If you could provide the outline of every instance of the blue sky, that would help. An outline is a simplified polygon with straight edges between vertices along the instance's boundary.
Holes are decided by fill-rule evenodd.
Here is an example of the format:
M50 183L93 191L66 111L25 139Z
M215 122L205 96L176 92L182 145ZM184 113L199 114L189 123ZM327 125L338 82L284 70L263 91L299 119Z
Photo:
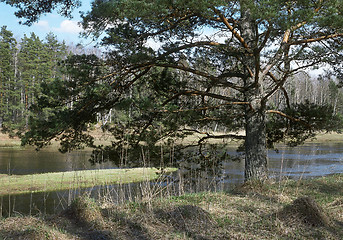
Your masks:
M91 44L91 40L83 39L79 39L79 34L81 30L77 23L80 19L79 15L79 11L86 11L90 10L90 2L93 0L82 0L82 6L79 8L74 10L73 15L73 19L69 19L62 17L56 12L51 13L41 17L38 22L35 23L30 27L19 24L19 19L15 17L14 13L16 9L5 4L0 1L0 27L6 25L8 30L12 31L14 35L18 40L24 36L24 34L29 35L33 32L37 35L42 39L44 39L47 33L52 32L55 34L60 41L65 40L68 44L75 43L73 44L81 43L85 45Z

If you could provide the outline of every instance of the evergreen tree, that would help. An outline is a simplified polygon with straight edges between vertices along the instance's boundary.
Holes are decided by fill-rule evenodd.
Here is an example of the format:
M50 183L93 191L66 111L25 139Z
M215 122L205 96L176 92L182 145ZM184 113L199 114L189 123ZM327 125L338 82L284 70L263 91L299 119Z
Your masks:
M19 44L13 37L13 33L3 26L0 33L0 129L11 134L18 133L26 129L28 117L30 113L30 106L37 101L35 100L43 95L41 85L50 83L56 78L67 78L61 70L60 62L68 56L68 49L64 42L60 43L54 34L50 33L46 36L45 42L42 42L35 34L31 34L30 38L25 36Z
M2 26L0 34L0 127L6 128L6 122L15 121L19 114L18 101L20 98L20 90L17 81L15 73L16 69L16 65L17 43L15 39L12 32L8 30L6 26Z
M46 63L44 57L44 46L39 37L32 33L30 37L24 36L21 42L21 46L20 51L18 55L19 63L19 75L21 83L22 95L21 101L23 106L23 115L26 116L21 124L24 128L27 123L28 112L30 107L35 101L38 92L40 84L46 77L51 75L51 69L48 69L45 67Z
M59 64L62 60L67 58L69 53L68 54L68 49L64 41L61 43L58 41L56 35L55 35L51 32L46 35L45 42L44 41L46 57L48 66L46 66L47 68L52 70L52 75L47 78L54 79L57 77L61 77L60 75L62 74L59 68Z
M312 1L244 0L236 1L216 0L178 1L162 0L158 1L140 0L102 1L93 1L91 12L83 15L83 24L86 34L97 38L105 33L102 43L109 51L106 62L86 56L72 59L73 78L68 90L51 86L56 98L60 97L64 102L75 102L72 108L66 109L61 107L51 116L32 122L30 131L24 140L41 146L57 135L62 133L62 144L66 149L77 147L86 137L83 132L90 123L94 123L96 113L108 111L114 107L127 105L130 116L125 123L125 130L118 126L107 128L118 138L106 150L118 150L120 146L136 146L142 140L150 146L165 137L182 137L189 133L200 132L198 128L218 124L226 126L231 130L245 129L245 136L234 134L213 135L209 132L197 142L201 145L210 138L225 138L244 139L245 167L245 180L264 179L267 175L267 147L286 138L290 144L297 144L314 135L314 130L323 129L331 130L337 127L331 107L316 106L307 102L293 105L289 104L289 96L284 86L291 76L300 71L323 64L339 66L343 32L342 1ZM281 89L285 108L271 108L268 100ZM58 103L54 100L40 104L37 108L53 107ZM40 129L45 126L52 129L48 134ZM98 68L104 64L108 65L103 70ZM200 154L205 155L200 146Z

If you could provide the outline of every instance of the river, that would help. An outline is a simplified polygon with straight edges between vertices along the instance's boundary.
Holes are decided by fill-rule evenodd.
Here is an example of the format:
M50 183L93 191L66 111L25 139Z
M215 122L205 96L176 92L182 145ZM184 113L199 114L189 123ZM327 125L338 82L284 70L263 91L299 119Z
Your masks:
M268 150L269 164L269 175L277 179L281 177L300 178L304 178L322 176L337 173L343 173L343 143L330 143L319 144L312 143L292 148L283 146L279 146L278 151ZM80 151L64 154L57 152L56 149L50 148L38 152L31 149L9 148L0 148L0 173L5 174L26 174L91 169L112 168L116 167L110 162L95 165L91 165L88 160L90 153L89 151ZM73 189L68 191L64 191L45 193L37 193L12 196L2 196L0 200L1 214L3 216L18 214L24 214L55 213L65 208L72 200L76 196L88 191L93 195L99 195L105 192L103 188L95 187L91 191L87 190ZM212 187L199 189L199 190L212 189L228 190L232 185L243 181L243 177L244 161L228 161L221 164L220 175L213 178L206 178L206 181L217 182ZM110 194L118 196L122 195L126 198L134 198L130 195L132 189L142 186L130 185L123 186L111 186L111 188L106 188L106 194ZM180 181L171 180L177 187L180 192ZM230 148L227 153L233 154L237 154L234 148ZM175 176L179 176L185 170L181 169ZM200 174L200 180L204 181L205 178ZM186 192L189 190L181 190Z

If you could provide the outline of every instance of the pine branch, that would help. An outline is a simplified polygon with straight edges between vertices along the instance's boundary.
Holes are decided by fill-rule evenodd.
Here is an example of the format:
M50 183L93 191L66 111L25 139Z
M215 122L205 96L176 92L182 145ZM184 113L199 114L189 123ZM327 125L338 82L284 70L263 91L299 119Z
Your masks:
M232 33L236 38L244 47L244 48L249 49L248 45L247 44L243 38L231 25L227 19L218 9L214 8L214 12L218 15L221 20Z
M284 113L280 111L274 110L267 110L266 113L268 113L277 114L290 120L294 122L299 122L308 128L311 128L311 125L303 120L301 119L295 118Z
M343 33L335 33L337 34L325 35L313 38L306 39L294 41L288 43L288 45L298 45L306 43L310 43L317 42L325 40L330 39L341 37L343 37Z

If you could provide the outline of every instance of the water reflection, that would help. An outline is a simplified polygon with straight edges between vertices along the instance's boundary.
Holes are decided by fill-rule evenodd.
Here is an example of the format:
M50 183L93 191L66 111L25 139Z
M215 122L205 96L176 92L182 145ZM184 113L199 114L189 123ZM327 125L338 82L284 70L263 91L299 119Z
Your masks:
M295 148L284 147L277 153L273 151L269 151L269 169L273 176L286 176L294 178L307 177L314 177L343 172L343 143L320 144L309 144Z
M0 148L0 174L14 174L18 175L40 173L79 170L93 169L112 168L113 164L109 162L102 164L91 165L88 160L90 156L91 152L89 151L77 151L64 154L59 153L57 149L51 148L44 149L40 151L36 151L31 148L22 149L6 148Z
M2 209L1 216L6 217L21 214L35 215L46 214L52 214L57 213L67 208L76 197L85 194L90 197L97 198L100 196L105 197L110 201L118 204L128 200L132 200L139 195L140 191L139 192L140 184L127 184L108 186L96 186L92 188L82 189L73 189L61 191L32 193L0 197L0 209Z

